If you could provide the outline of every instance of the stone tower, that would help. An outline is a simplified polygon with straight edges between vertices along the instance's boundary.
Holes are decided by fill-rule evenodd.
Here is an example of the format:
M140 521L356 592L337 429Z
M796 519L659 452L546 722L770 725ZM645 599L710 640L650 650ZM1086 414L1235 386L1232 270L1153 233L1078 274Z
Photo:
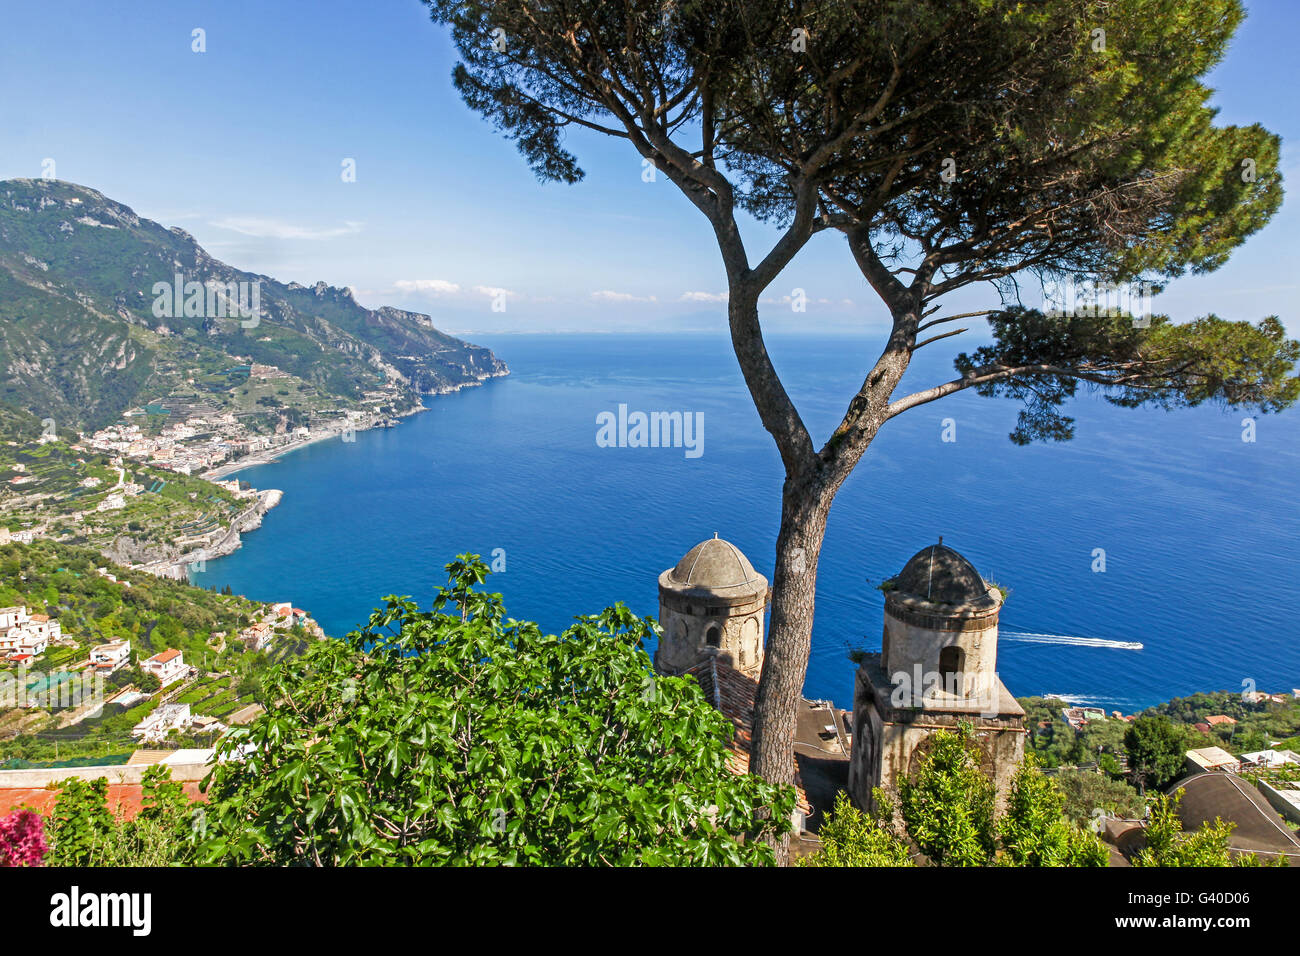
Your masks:
M655 657L655 668L664 674L678 674L712 656L756 680L762 667L764 640L764 615L768 600L768 584L736 546L715 536L691 548L675 567L662 572L659 578L660 622L663 631Z
M913 555L896 577L886 582L882 653L866 655L856 674L849 793L859 807L868 808L874 786L893 792L898 776L915 774L931 732L972 723L982 754L982 765L997 787L1000 807L1024 752L1024 713L996 673L998 620L1003 599L999 589L988 584L963 556L940 542Z

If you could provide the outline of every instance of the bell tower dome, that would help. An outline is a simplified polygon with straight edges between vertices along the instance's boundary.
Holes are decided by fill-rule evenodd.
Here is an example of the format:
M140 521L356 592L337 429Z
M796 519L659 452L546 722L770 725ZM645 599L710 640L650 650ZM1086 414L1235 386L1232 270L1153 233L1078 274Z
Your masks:
M930 682L934 693L958 699L982 698L991 688L996 671L998 620L1003 598L999 589L988 584L966 558L940 541L916 553L886 586L881 662L887 675L902 672L914 673L919 664L922 675L934 675Z
M764 615L768 600L768 583L736 546L715 536L692 547L675 566L659 575L660 624L662 632L655 658L656 669L665 674L678 674L714 655L729 666L756 679L762 670Z
M913 775L934 731L971 727L981 753L981 766L997 788L999 807L1004 805L1012 776L1024 757L1024 711L996 674L998 623L1004 597L1000 589L988 583L966 558L940 541L917 552L896 575L881 586L885 594L881 653L863 655L856 675L853 716L853 741L849 772L849 795L859 807L870 807L875 786L893 792L900 777Z

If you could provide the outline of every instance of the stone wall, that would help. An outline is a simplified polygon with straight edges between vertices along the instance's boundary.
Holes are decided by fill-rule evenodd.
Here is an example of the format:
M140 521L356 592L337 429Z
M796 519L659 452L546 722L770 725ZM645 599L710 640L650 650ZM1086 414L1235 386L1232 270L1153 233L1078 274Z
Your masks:
M764 596L742 604L729 604L710 602L701 598L684 598L674 595L661 594L659 622L663 630L655 660L657 669L665 673L679 673L704 660L710 646L717 646L717 659L749 676L757 678L760 672L763 658L763 621L766 604ZM716 645L710 645L710 635L716 628Z

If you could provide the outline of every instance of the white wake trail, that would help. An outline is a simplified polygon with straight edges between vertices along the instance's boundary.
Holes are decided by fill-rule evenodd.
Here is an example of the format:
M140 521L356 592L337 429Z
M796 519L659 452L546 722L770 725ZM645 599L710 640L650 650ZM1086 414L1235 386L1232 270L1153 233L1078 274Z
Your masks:
M1023 632L1001 631L999 637L1029 643L1034 643L1105 648L1129 650L1142 650L1144 645L1139 642L1115 640L1077 636L1049 634L1033 632Z

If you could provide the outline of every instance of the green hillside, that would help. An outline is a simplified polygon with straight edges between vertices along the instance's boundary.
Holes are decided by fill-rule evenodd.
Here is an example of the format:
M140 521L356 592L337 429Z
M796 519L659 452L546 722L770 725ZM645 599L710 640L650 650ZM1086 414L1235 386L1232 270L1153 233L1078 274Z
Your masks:
M225 718L260 695L261 676L280 659L303 652L312 638L300 629L285 632L268 651L253 652L234 638L239 630L266 614L266 605L235 595L220 593L112 565L89 549L39 541L29 545L0 545L0 606L24 606L32 613L45 613L58 620L66 642L53 645L33 663L23 680L80 666L93 646L117 639L130 639L133 664L171 647L181 650L187 663L199 668L201 674L182 690L179 701L191 705L193 713ZM129 732L160 700L152 690L147 700L105 706L102 713L63 727L64 710L42 707L16 708L0 699L0 763L120 754L135 749ZM127 686L140 686L141 672L134 665L118 671L107 682L106 697ZM0 660L0 679L16 680L22 675L14 664ZM99 574L100 567L117 578L116 582Z
M0 182L0 402L68 427L94 429L114 421L129 407L168 400L204 407L249 412L239 401L237 371L257 362L287 372L277 404L303 414L357 405L366 393L386 385L394 412L415 406L419 393L431 393L507 372L490 351L436 331L429 316L388 308L365 310L348 291L319 283L310 288L241 271L212 258L184 230L164 228L90 188L54 180L15 179ZM245 318L222 292L256 282L258 309L255 319ZM274 416L278 407L264 402L265 415Z

